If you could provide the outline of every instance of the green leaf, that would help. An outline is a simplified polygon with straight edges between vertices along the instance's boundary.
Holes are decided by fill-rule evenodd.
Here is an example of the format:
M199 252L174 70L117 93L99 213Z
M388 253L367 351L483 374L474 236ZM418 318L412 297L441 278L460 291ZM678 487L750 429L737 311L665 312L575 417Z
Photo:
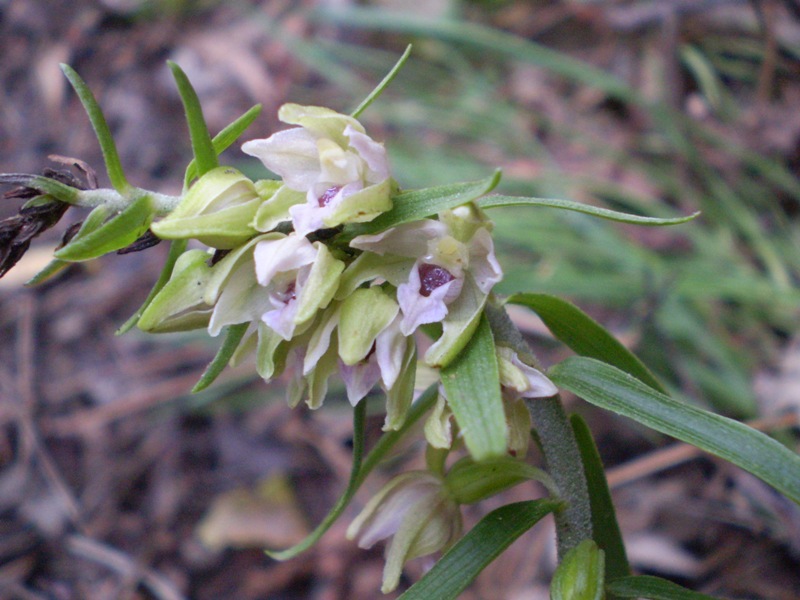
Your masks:
M242 323L227 327L225 338L215 357L209 364L200 379L192 389L192 393L196 393L205 389L217 378L227 365L241 341L248 327L248 323Z
M448 600L457 598L460 593L469 586L479 573L521 535L527 531L548 514L559 509L561 504L553 500L541 499L508 504L497 509L487 515L447 552L442 557L420 580L400 596L398 600Z
M591 433L585 421L578 415L571 415L570 421L580 452L588 487L591 507L593 539L605 553L605 575L606 581L628 576L631 574L621 533L617 520L603 465Z
M143 303L136 311L115 333L115 335L122 335L137 325L138 321L142 314L170 279L174 265L181 254L186 251L188 240L175 240L170 245L170 249L159 277Z
M155 210L152 198L148 194L139 197L108 221L102 222L111 212L107 205L100 205L92 211L79 232L68 244L54 253L55 258L72 262L89 260L130 245L146 232L152 220Z
M441 379L445 389L448 403L458 424L466 446L473 458L477 461L489 459L505 455L507 450L507 430L500 388L499 373L493 337L487 318L482 316L475 334L459 356L449 365L441 371Z
M701 212L696 212L688 216L675 218L662 218L639 216L560 199L551 199L494 195L481 199L478 203L480 207L485 209L506 206L517 206L521 205L550 207L579 212L593 216L614 221L645 226L663 226L681 224L692 220L698 216Z
M361 103L351 114L354 118L358 118L364 110L372 104L384 91L396 76L407 60L411 52L412 46L410 43L404 52L393 67L380 83L376 87Z
M219 166L217 155L203 115L198 97L188 78L178 65L171 61L166 61L176 82L183 104L190 133L191 142L197 168L197 176L202 176L207 172Z
M237 140L260 114L263 108L261 104L257 104L251 108L242 115L219 132L212 140L214 152L218 156ZM187 167L184 179L184 187L188 187L191 181L199 176L196 159L192 159Z
M125 176L114 141L109 128L100 107L90 89L76 71L66 64L61 64L60 66L79 98L89 118L100 145L109 179L113 187L122 195L132 189Z
M350 478L343 494L325 518L304 540L292 547L282 551L266 551L267 555L276 560L289 560L313 546L341 515L361 485L369 474L387 455L394 446L427 412L435 402L437 397L437 386L432 385L414 402L402 427L384 434L361 463L360 458L363 451L363 426L358 426L357 418L360 407L364 407L366 403L362 401L357 406L354 416L354 452Z
M652 600L717 600L715 597L689 590L673 582L653 576L631 576L615 580L607 585L607 591L621 598L642 598Z
M800 457L774 439L739 422L675 400L654 390L625 372L594 359L581 357L571 357L553 367L548 373L554 384L571 391L588 402L633 419L651 428L686 442L737 465L771 485L800 505Z
M374 234L398 225L419 220L436 214L445 210L459 206L475 200L492 190L499 182L501 173L498 169L491 177L478 181L445 185L422 189L402 192L392 197L393 208L370 222L350 225L345 230L353 237L364 234Z
M542 320L554 336L579 355L595 358L623 370L661 392L666 391L643 363L603 327L574 305L560 298L545 294L519 293L509 297L506 302L510 304L522 305L534 311Z

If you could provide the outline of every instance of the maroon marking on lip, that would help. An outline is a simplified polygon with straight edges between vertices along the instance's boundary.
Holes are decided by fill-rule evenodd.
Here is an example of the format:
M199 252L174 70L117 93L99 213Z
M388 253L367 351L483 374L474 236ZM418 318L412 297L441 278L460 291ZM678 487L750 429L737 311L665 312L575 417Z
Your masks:
M455 279L451 273L442 267L435 264L421 263L418 268L420 279L420 294L425 297L429 297L434 290L442 286Z
M322 195L318 197L318 203L319 207L323 207L327 206L341 189L341 186L333 186L335 187L328 188Z

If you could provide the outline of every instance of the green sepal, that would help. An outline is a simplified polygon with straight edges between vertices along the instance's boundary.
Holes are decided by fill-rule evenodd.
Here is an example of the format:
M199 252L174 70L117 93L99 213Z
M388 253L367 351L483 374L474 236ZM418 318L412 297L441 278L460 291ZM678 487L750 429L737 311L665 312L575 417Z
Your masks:
M379 287L357 289L342 304L338 328L339 336L339 355L345 365L355 365L366 357L372 348L378 334L386 328L398 314L399 306L395 300Z
M408 275L414 264L415 259L391 255L380 255L370 252L363 252L344 270L335 296L336 300L342 300L350 295L364 283L380 277L396 287L408 280Z
M406 346L401 373L394 385L387 393L386 406L386 415L382 431L398 430L404 423L410 407L413 401L416 379L416 368L417 360L416 345L411 340Z
M586 539L566 553L555 572L550 587L550 600L600 600L604 599L605 560L604 553L593 540Z
M271 185L268 189L266 183L257 182L257 186L260 183L264 191L273 191L272 195L267 199L262 202L255 214L252 225L257 230L263 232L270 231L283 222L290 221L291 217L288 211L290 207L306 202L306 195L302 192L292 190L279 182L274 180L261 180L264 182L276 182L279 186L277 190L271 190Z
M208 265L209 254L202 250L191 250L182 254L176 262L171 278L150 303L139 318L138 327L144 331L156 333L192 330L207 327L213 307L203 302L204 289L210 277L211 269Z
M465 457L456 462L447 473L445 477L445 483L451 496L460 504L472 504L486 499L523 482L531 480L543 482L549 487L553 487L550 477L543 471L521 460L508 456L503 456L478 462L471 457Z
M364 128L355 118L337 112L325 107L300 105L293 103L286 103L279 108L278 117L280 121L288 124L297 125L310 131L317 138L326 138L332 140L342 148L347 148L350 143L349 139L343 132L348 125L364 134Z
M338 371L338 358L335 341L336 335L336 331L332 335L331 342L325 353L321 356L312 370L306 377L308 389L306 401L307 406L313 410L318 409L322 404L327 394L329 378Z
M251 226L251 222L262 201L253 182L235 169L230 167L219 167L209 171L194 183L175 209L163 219L151 225L151 229L157 236L167 239L183 239L194 238L211 247L223 249L230 249L242 244L258 232Z
M492 459L506 454L508 443L506 421L501 393L498 368L494 342L488 320L484 317L479 319L476 331L465 347L451 363L441 371L441 378L449 405L459 426L465 444L471 456L478 461Z
M455 359L470 340L478 325L488 296L482 293L473 280L471 274L466 273L462 291L458 297L449 307L449 311L442 323L442 334L433 345L429 348L424 356L424 360L427 365L436 368L445 368Z
M452 412L447 404L446 399L440 394L434 407L424 424L424 436L429 446L439 450L446 450L450 449L453 443L453 429L451 421L452 416Z
M264 323L259 321L257 329L257 337L256 366L259 376L268 381L282 373L289 346L282 337Z
M297 300L297 311L294 318L295 325L301 325L307 322L315 316L318 310L326 308L333 298L337 288L340 276L345 266L343 262L333 257L326 245L320 242L315 242L314 245L317 249L317 257L311 268L309 275Z
M369 186L364 189L344 198L338 205L323 221L327 227L334 227L346 223L359 223L368 222L391 209L393 204L391 197L396 187L393 179L389 178L377 184Z
M89 260L125 247L131 244L147 231L155 212L153 200L149 195L142 195L117 214L106 220L113 212L105 205L99 206L92 211L79 232L68 244L54 253L56 258L73 262ZM98 221L104 221L101 226L97 227Z

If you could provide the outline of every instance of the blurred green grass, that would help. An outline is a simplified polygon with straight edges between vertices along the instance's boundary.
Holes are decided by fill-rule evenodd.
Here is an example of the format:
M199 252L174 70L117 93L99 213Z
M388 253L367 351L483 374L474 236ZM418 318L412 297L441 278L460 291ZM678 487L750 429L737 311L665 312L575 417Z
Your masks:
M800 184L779 156L770 157L725 135L753 95L763 57L763 43L746 31L738 38L712 32L675 48L682 74L710 114L705 120L693 118L664 100L650 98L615 75L587 63L554 46L538 44L492 25L493 12L470 9L471 19L453 17L429 18L368 7L313 12L311 22L341 33L314 38L293 37L276 21L261 20L266 29L279 37L300 61L326 81L325 104L347 111L389 70L407 42L415 43L413 55L386 94L361 117L373 131L383 129L396 177L406 189L485 177L495 165L507 167L500 193L577 199L649 216L675 216L702 209L704 216L691 223L663 231L642 231L548 209L495 209L492 213L506 278L500 289L504 294L522 290L558 294L610 318L616 331L635 341L634 349L675 394L743 419L760 412L752 385L754 373L769 366L796 324L800 304L798 224L786 207L800 203ZM539 110L514 95L511 82L521 65L536 69L539 85L551 83L564 98L557 108L574 119ZM292 100L321 103L319 89L301 88ZM628 141L612 144L606 138L609 121ZM775 76L791 77L793 72L779 62ZM785 47L785 54L798 56L799 48ZM629 185L625 181L645 181L645 186Z

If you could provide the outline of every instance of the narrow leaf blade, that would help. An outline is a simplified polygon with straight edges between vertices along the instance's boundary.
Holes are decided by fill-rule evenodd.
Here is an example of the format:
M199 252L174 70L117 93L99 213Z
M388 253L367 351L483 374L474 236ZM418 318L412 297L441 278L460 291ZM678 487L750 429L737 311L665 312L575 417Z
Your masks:
M492 190L499 183L500 171L496 171L493 176L478 181L445 185L417 190L406 191L396 195L392 199L394 207L370 222L352 225L347 229L352 236L366 234L374 234L395 226L422 219L475 200Z
M608 584L607 589L610 593L620 598L642 598L652 600L717 600L715 597L689 590L673 582L653 576L631 576L618 579Z
M701 213L697 212L687 216L675 218L666 218L648 217L629 214L566 200L495 195L481 199L478 203L484 209L506 206L535 206L555 208L583 213L592 216L618 222L647 226L666 226L684 223L693 220Z
M60 64L61 68L80 100L89 118L100 145L109 179L113 187L122 194L126 193L131 187L125 176L112 135L100 107L91 91L87 85L74 69L68 65Z
M473 336L460 355L441 372L441 379L445 389L448 403L458 424L466 446L473 458L478 461L505 455L507 450L507 430L503 405L500 390L499 372L493 338L487 318L483 315Z
M353 112L352 116L357 119L384 91L396 76L407 60L411 52L412 46L410 43L404 52L393 67L380 83L376 87Z
M800 505L800 457L774 439L739 422L675 400L654 390L630 375L612 366L591 358L571 357L553 367L548 373L554 384L571 391L588 402L633 419L651 428L686 442L741 467L774 487Z
M552 500L542 499L508 504L493 511L487 515L460 540L415 584L400 596L398 600L446 600L455 599L475 578L479 573L521 535L530 529L546 515L559 509L560 503Z
M521 293L509 297L506 303L524 306L535 312L553 334L558 339L579 355L595 358L629 373L664 394L665 390L644 364L609 332L576 306L560 298L545 294Z
M195 385L192 390L193 394L207 388L217 378L227 365L241 341L248 327L248 322L230 326L226 330L226 336L220 348L214 358L209 364L200 379Z

